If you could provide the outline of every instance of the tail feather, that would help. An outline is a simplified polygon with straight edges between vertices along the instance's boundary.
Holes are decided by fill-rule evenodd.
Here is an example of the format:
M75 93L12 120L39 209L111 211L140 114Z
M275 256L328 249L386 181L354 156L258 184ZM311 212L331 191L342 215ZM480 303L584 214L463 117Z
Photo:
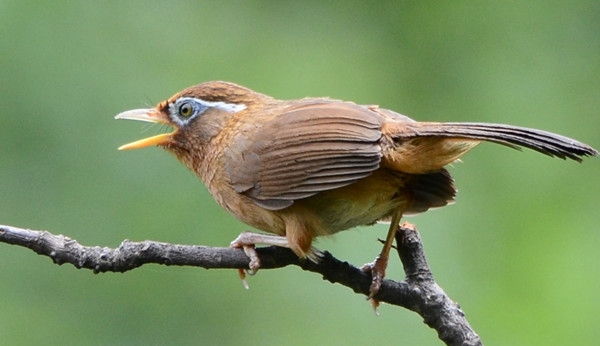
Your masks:
M402 123L404 129L392 137L399 140L417 137L441 137L462 138L495 142L517 149L521 147L526 147L547 155L564 159L568 158L580 162L584 156L595 156L599 154L597 150L585 144L570 138L541 130L500 124L480 123L449 123L416 122L412 123Z

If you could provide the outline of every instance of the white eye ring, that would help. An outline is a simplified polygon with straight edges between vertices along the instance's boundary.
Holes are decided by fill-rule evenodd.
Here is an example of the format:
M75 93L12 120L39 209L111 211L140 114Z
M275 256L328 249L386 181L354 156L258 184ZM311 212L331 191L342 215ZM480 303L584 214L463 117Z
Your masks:
M221 102L216 102L206 101L191 97L182 97L169 104L169 110L170 116L173 122L180 126L184 126L196 117L204 113L208 108L213 108L233 113L236 113L247 108L245 104L236 104ZM182 108L187 105L191 108L189 116L184 114Z

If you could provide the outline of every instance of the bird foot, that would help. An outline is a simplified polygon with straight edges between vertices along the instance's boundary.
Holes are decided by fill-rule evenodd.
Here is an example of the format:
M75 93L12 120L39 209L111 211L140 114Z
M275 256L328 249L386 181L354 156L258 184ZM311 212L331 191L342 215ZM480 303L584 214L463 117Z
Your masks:
M249 265L249 269L238 268L238 272L239 276L245 289L249 289L249 285L246 280L246 274L250 275L254 275L258 270L261 266L261 262L256 251L255 246L253 243L244 242L243 234L249 232L244 232L233 241L230 243L230 247L235 248L242 248L245 254L250 260Z
M258 271L261 266L260 258L255 248L255 244L262 244L290 248L287 238L282 236L266 235L247 231L242 233L230 243L230 247L235 248L242 248L247 257L250 259L249 270L239 269L238 271L244 287L248 289L248 285L246 281L246 274L253 275ZM296 253L302 258L306 258L315 263L319 263L320 259L323 255L320 251L313 247L310 247L309 250L301 254Z
M250 259L249 265L249 269L238 269L239 275L245 288L249 290L249 286L246 280L246 274L253 275L258 271L261 266L261 261L255 248L255 244L263 244L280 246L285 247L289 247L285 237L260 234L247 231L242 233L230 243L230 248L242 248L247 257Z
M382 281L385 276L386 270L388 263L388 259L380 254L374 261L375 262L365 264L361 269L366 272L371 272L372 280L369 290L368 300L374 300L374 296L380 291ZM376 306L373 307L376 309Z
M245 269L241 268L238 269L238 273L245 289L249 289L249 285L246 280L246 274L251 275L251 276L255 274L261 266L261 263L257 253L254 245L243 245L242 248L247 257L250 258L249 269Z
M363 271L367 271L371 272L372 277L372 281L369 290L369 294L368 299L373 299L374 296L379 292L383 278L385 277L385 271L388 263L387 259L382 259L379 255L374 262L365 264L362 268Z

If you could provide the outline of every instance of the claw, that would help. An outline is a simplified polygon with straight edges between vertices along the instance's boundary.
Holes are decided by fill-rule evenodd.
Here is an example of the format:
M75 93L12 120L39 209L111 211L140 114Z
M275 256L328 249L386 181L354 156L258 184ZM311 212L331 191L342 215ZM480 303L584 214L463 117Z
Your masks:
M248 290L249 286L246 280L246 274L253 275L258 271L261 266L260 259L255 248L255 244L260 243L287 247L287 242L285 237L273 236L258 234L250 232L242 232L239 236L230 243L230 247L235 248L242 248L247 257L250 259L249 270L243 269L238 269L239 275L245 288Z
M388 259L379 255L374 262L365 264L362 268L363 271L367 271L371 272L372 277L372 281L369 290L369 295L367 299L371 300L380 291L382 281L385 276L388 263Z
M242 282L243 286L246 290L250 290L248 289L250 288L246 280L246 274L245 269L240 269L242 268L238 269L238 273Z
M251 245L242 245L243 250L246 255L250 260L249 266L250 270L250 272L248 272L248 275L253 275L258 271L261 266L261 262L256 251L255 247L252 243Z
M249 265L249 269L238 268L238 273L242 281L242 283L245 289L249 289L249 286L246 280L246 274L251 276L255 274L261 266L260 258L259 258L255 248L254 244L248 244L239 242L239 238L231 242L230 247L235 248L239 248L241 247L246 255L250 260Z
M372 306L374 314L377 316L380 316L380 314L378 310L379 304L380 306L380 301L376 299L373 298L369 299L369 300Z
M371 304L375 315L379 316L378 308L381 302L375 298L374 298L380 291L382 281L385 276L386 270L388 263L388 259L380 254L381 255L377 256L374 262L365 264L361 269L366 272L367 271L371 272L372 279L367 299Z

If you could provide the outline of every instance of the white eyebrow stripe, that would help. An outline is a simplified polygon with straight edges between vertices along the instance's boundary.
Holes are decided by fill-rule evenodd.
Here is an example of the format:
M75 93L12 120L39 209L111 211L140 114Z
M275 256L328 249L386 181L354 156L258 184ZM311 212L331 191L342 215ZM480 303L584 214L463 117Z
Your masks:
M248 107L244 104L237 104L221 102L221 101L217 102L205 101L201 99L190 97L184 97L179 100L192 100L197 102L209 108L214 108L222 110L229 112L236 113L242 111Z

